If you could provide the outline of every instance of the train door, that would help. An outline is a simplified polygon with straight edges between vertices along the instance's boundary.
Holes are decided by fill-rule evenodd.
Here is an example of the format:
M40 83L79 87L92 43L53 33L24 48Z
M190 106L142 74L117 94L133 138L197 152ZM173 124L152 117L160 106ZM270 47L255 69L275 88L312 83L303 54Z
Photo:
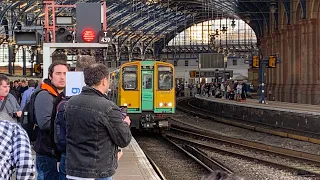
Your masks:
M154 99L153 94L153 90L154 85L153 80L153 70L142 70L142 89L141 93L142 103L142 111L147 110L153 110Z

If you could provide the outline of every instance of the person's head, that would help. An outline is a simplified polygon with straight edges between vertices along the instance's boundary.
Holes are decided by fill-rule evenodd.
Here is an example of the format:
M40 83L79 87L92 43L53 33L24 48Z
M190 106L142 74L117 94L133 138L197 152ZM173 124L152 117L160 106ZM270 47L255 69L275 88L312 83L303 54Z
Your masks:
M0 74L0 96L7 96L10 90L10 85L9 81L10 82L7 76Z
M14 81L14 86L17 87L19 86L19 81L17 80Z
M21 82L21 86L24 87L27 85L25 80L22 80Z
M223 171L215 170L217 171L214 171L210 174L203 177L202 178L201 180L244 180L243 178L238 176L234 174L228 174L227 172Z
M79 58L77 59L75 71L82 71L86 68L90 66L92 64L96 63L95 58L92 56L86 55L82 55L77 57Z
M68 67L66 62L62 61L55 61L49 66L48 71L48 77L51 82L58 90L62 90L65 88L66 84L66 72L68 72Z
M107 93L109 88L109 72L107 66L104 65L99 63L95 63L84 69L84 77L86 85L87 85L94 88L98 90L102 93Z
M32 79L28 81L28 86L31 87L35 87L36 82Z

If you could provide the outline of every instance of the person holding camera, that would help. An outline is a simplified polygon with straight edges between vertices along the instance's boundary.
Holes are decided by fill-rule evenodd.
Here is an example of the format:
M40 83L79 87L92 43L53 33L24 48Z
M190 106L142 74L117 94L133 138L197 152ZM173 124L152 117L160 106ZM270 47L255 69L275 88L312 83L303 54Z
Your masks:
M108 68L104 65L99 63L95 63L84 69L84 79L87 86L83 87L80 94L72 97L68 102L64 115L66 119L66 140L67 144L66 149L66 168L67 178L76 180L81 179L87 179L112 180L118 166L118 161L123 152L118 149L128 146L131 140L132 136L130 129L130 118L127 116L124 118L119 107L116 104L109 100L106 94L109 88L109 73Z
M17 121L17 119L21 117L22 112L20 109L20 107L16 99L13 95L9 93L10 89L10 82L8 77L4 75L0 75L0 112L4 112L8 114L10 116L16 121Z

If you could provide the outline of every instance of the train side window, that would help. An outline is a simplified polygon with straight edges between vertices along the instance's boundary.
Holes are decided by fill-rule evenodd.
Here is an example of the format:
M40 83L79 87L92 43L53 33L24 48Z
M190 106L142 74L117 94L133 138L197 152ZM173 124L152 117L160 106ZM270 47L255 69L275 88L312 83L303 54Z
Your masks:
M122 85L123 89L128 90L136 90L137 88L137 66L127 66L129 67L124 67L122 70L123 83Z
M158 90L171 90L173 87L173 69L171 67L165 66L159 66L158 69Z

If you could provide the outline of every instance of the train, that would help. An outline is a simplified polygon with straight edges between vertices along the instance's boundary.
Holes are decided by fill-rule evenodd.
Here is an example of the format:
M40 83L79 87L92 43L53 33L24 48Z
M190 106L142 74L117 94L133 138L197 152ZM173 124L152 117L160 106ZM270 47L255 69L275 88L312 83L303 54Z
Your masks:
M168 119L170 115L175 113L176 109L175 94L174 67L172 64L160 61L148 60L144 60L142 61L126 62L118 68L110 73L110 79L109 98L119 106L123 106L127 107L127 113L131 120L131 124L130 127L141 130L152 129L167 129L170 127Z

